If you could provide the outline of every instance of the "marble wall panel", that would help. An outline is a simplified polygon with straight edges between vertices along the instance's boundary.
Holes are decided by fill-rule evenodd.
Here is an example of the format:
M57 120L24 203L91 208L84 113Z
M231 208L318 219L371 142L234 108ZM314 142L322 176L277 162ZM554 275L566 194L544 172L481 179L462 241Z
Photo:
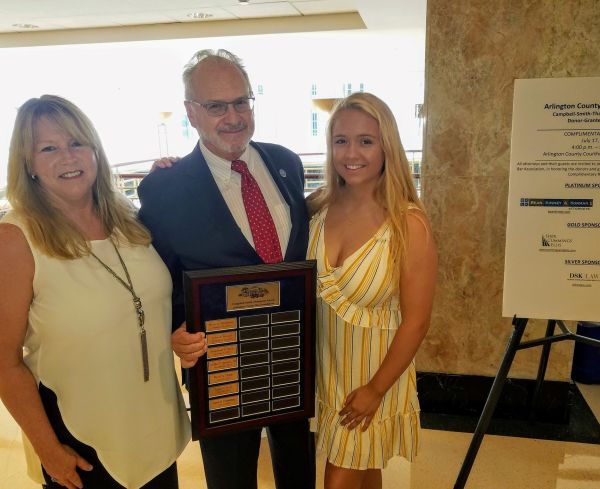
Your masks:
M515 78L528 78L600 75L600 5L597 0L460 0L453 2L442 0L428 0L427 28L424 161L422 168L423 199L430 215L439 249L440 271L431 329L417 357L418 370L479 375L495 375L512 329L509 319L501 317L505 235L513 87ZM547 378L562 380L569 379L573 344L567 342L553 346ZM540 349L518 352L511 374L516 377L536 377ZM546 321L532 321L526 332L527 339L543 335Z

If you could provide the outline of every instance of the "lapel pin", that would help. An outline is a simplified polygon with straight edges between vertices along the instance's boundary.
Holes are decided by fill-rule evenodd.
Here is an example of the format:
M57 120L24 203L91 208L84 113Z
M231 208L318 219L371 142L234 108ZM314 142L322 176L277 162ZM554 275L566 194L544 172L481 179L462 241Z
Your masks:
M284 169L280 169L279 172L280 176L285 178L286 176L287 175L285 170Z

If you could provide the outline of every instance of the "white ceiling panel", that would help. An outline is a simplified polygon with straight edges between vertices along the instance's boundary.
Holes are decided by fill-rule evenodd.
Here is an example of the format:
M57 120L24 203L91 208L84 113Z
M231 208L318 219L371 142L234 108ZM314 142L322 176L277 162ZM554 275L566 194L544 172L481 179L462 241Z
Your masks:
M0 22L0 33L27 33L31 32L31 29L17 26L20 22L6 19L2 18ZM66 28L62 23L58 24L51 23L44 20L36 21L35 25L39 28L35 31L56 30L61 30ZM0 47L3 47L1 43L0 42Z
M236 4L237 0L167 0L124 0L124 2L134 7L137 11L152 10L164 10L165 8L177 10L180 9L187 9L191 11L197 10L206 7L223 7L223 6Z
M273 2L271 3L251 3L247 5L240 5L225 7L225 9L240 18L278 17L279 16L296 16L301 15L299 11L293 7L289 2Z
M148 23L163 23L172 21L168 16L151 13L146 13L139 15L134 13L124 14L116 14L83 15L81 16L59 17L49 17L42 19L32 19L32 23L39 25L42 23L48 23L61 26L65 29L88 28L119 26L124 25L132 25Z
M200 19L191 18L187 15L192 12L190 9L166 10L162 12L162 13L174 21L181 22L204 22L218 20L225 20L236 19L237 17L231 13L221 8L209 7L210 8L205 8L193 10L193 12L200 12L211 15L209 18L200 20Z
M24 22L28 18L42 18L50 16L56 17L61 16L81 16L105 13L113 13L134 12L139 11L139 7L120 0L85 1L77 0L2 0L0 9L5 13L17 15L24 18Z
M418 26L423 28L426 0L251 0L244 6L235 0L0 0L0 33L30 32L34 33L49 29L75 29L146 24L150 25L171 24L175 22L193 22L198 20L189 18L188 14L194 12L204 12L214 14L209 20L228 20L254 18L289 17L355 12L359 14L369 29L390 28L406 29ZM29 24L38 25L38 29L28 30L12 26L15 24Z
M221 8L236 6L240 6L238 0L170 0L166 2L163 0L123 0L127 3L135 7L139 10L164 10L165 8L174 9L188 9L192 11L204 10L204 8L216 7ZM272 3L280 3L284 0L249 0L249 5L258 5Z
M298 0L291 3L300 13L304 15L327 14L332 13L357 11L358 9L355 1L351 0Z

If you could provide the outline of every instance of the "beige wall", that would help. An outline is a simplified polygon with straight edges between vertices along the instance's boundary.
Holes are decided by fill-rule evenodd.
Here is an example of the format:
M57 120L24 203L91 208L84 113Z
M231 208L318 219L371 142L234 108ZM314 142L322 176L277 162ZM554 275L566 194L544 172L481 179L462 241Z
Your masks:
M425 371L486 375L495 375L512 328L510 320L501 318L504 253L513 87L514 78L532 78L600 75L600 1L594 0L429 0L427 18L426 85L426 129L423 171L423 197L434 227L440 255L440 272L431 330L417 358L417 369ZM572 342L553 346L548 373L549 378L564 380L570 377ZM535 377L540 348L518 353L510 376ZM544 334L545 321L536 321L525 330L529 338Z

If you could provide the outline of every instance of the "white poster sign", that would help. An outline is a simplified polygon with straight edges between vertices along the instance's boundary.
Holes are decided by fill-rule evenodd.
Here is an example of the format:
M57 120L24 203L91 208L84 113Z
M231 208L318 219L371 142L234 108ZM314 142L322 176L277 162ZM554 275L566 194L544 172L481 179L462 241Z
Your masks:
M503 304L503 316L529 318L600 321L600 78L535 79L515 80L513 114Z

